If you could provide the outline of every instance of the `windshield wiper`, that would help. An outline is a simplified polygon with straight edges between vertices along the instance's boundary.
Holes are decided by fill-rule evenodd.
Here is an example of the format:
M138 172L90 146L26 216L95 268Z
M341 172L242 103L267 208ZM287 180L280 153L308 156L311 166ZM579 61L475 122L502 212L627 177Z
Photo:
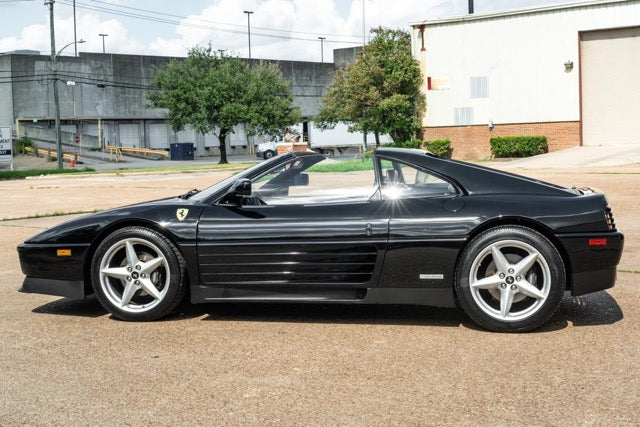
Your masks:
M178 197L182 199L187 199L191 197L193 195L201 191L197 189L192 189L186 193L179 196Z

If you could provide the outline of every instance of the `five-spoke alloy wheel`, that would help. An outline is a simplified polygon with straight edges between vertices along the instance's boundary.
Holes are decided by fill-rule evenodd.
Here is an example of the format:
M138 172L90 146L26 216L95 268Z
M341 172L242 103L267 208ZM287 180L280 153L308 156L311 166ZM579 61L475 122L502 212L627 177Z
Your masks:
M553 245L542 235L528 228L512 226L505 226L491 229L477 236L464 250L457 271L456 289L459 302L466 313L475 321L486 328L495 331L527 331L537 328L548 320L558 307L565 289L565 272L562 259Z
M112 233L99 245L93 258L91 273L94 290L101 304L116 317L125 320L151 321L165 316L180 302L184 294L184 283L185 264L180 253L167 238L153 230L141 227L126 227Z

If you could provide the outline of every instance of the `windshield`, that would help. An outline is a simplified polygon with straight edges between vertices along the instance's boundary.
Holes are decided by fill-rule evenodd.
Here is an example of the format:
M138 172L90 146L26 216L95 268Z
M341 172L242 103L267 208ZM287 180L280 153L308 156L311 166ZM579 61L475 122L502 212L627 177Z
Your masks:
M191 196L190 199L199 202L203 202L230 185L237 180L243 178L251 176L257 173L269 165L278 163L282 161L282 159L278 157L274 157L268 161L256 164L256 165L233 175L209 187L198 193Z

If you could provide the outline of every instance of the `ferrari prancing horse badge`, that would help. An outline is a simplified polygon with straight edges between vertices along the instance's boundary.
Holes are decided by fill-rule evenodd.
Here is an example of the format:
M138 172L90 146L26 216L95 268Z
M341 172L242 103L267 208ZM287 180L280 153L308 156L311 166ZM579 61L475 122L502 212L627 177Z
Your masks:
M187 216L189 211L189 209L181 208L176 211L176 216L179 221L183 221Z

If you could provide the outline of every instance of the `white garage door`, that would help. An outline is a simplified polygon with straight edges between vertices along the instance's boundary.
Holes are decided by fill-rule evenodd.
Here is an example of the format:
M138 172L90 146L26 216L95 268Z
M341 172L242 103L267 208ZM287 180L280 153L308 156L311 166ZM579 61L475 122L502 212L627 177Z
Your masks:
M121 146L128 147L141 148L141 143L140 139L139 126L138 124L119 124L119 138Z
M217 136L213 133L209 133L204 135L204 146L207 147L219 147L219 140Z
M161 123L153 123L148 125L148 130L149 142L150 148L155 149L164 149L169 148L169 136L168 125Z
M584 145L617 145L640 144L640 81L640 27L581 33L580 37L582 96L582 128Z

